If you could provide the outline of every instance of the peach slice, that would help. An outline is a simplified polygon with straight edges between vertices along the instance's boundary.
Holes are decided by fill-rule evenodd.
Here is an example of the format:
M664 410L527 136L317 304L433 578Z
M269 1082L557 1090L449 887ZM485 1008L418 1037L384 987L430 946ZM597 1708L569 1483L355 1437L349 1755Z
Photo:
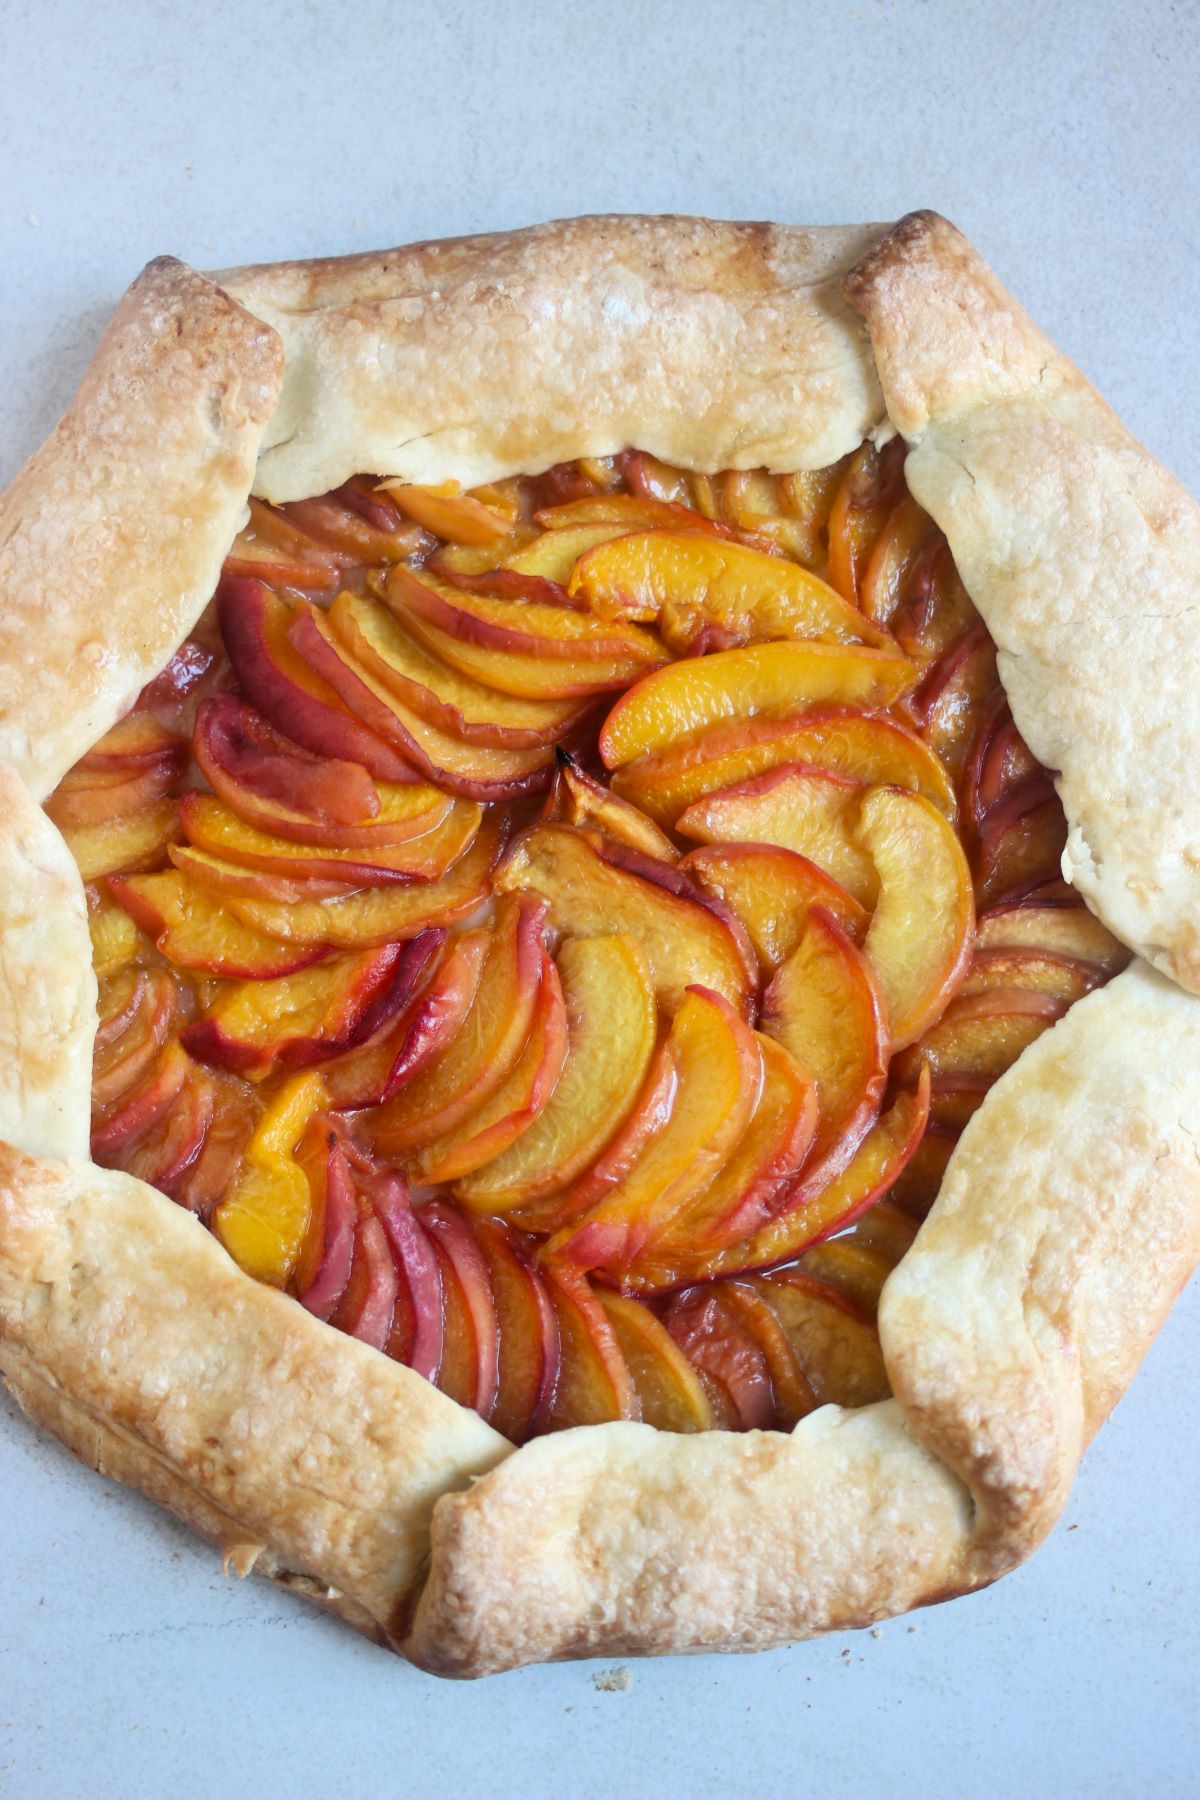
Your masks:
M207 1221L218 1203L231 1191L241 1168L247 1146L264 1109L261 1094L238 1077L220 1075L193 1065L213 1088L214 1102L211 1118L198 1156L178 1178L171 1180L171 1198Z
M315 499L286 503L282 510L291 524L298 527L317 543L338 554L338 562L347 565L376 565L393 563L422 550L429 543L425 530L414 521L408 519L389 497L372 486L368 478L356 477L331 493Z
M451 636L477 646L524 656L550 659L624 661L651 667L664 661L662 649L650 635L634 626L610 623L586 613L559 606L508 600L465 591L399 566L388 579L388 600L403 602L405 610Z
M388 1156L403 1156L428 1147L475 1113L502 1086L525 1047L534 1016L542 967L541 929L546 909L528 896L510 896L498 906L490 945L473 1002L459 1031L443 1056L421 1075L406 1084L368 1122L375 1147Z
M680 868L734 913L746 930L762 968L773 972L798 946L812 905L825 907L851 939L860 945L868 930L869 914L849 893L808 859L794 852L765 844L731 843L700 847L683 858Z
M818 1110L815 1090L791 1055L768 1036L757 1036L765 1076L761 1096L748 1125L713 1180L658 1238L649 1257L641 1259L626 1276L632 1286L661 1288L678 1285L671 1272L672 1256L692 1257L697 1251L713 1251L744 1238L774 1214L781 1196L790 1191L800 1175L818 1132Z
M436 788L420 782L378 783L358 764L321 758L290 745L250 708L230 694L221 694L201 705L192 742L197 766L217 796L246 823L301 843L366 849L399 844L433 829L448 815L452 799Z
M743 949L731 928L701 903L607 862L583 833L566 826L543 823L517 838L495 881L501 891L528 890L542 895L549 904L552 922L563 933L578 937L619 933L632 937L644 957L661 1003L673 1013L682 1002L685 988L697 983L713 989L743 1010L749 1007L756 979L748 946Z
M717 792L689 807L676 822L679 833L706 843L749 842L771 845L803 855L850 893L860 905L872 907L878 894L879 879L875 864L858 837L859 806L867 790L862 782L802 764L785 764L765 774Z
M549 821L559 821L586 829L590 827L644 855L669 864L678 861L678 852L670 839L637 806L618 796L589 774L566 751L559 749L555 780L544 815Z
M848 1241L860 1244L877 1251L894 1267L911 1248L916 1235L918 1225L895 1204L894 1195L878 1201L857 1216L844 1238L830 1241Z
M935 1026L897 1059L894 1069L895 1080L910 1083L923 1063L930 1068L936 1093L983 1092L1016 1061L1019 1055L1067 1010L1068 1002L1051 994L1030 992L1020 988L999 988L956 998Z
M126 966L137 954L144 940L131 914L113 900L103 898L93 889L88 889L88 921L94 971L99 981Z
M530 543L506 555L501 562L505 569L555 582L565 589L579 558L598 546L621 535L631 528L623 522L570 522L559 528L546 530ZM557 525L556 514L565 509L552 508L542 512L541 519L549 525Z
M412 1164L412 1178L428 1185L451 1183L478 1170L510 1146L536 1122L546 1106L561 1074L567 1051L567 1020L565 1003L556 967L549 954L544 952L538 994L527 1042L511 1071L492 1096L455 1131L427 1146Z
M891 706L911 685L916 672L906 658L868 647L795 641L782 641L729 650L674 663L643 677L620 698L610 712L599 737L603 761L610 770L724 722L760 716L786 718L811 705L830 704L875 708Z
M1029 948L1091 964L1110 976L1118 972L1130 962L1132 954L1081 902L1042 903L1033 898L1014 905L999 906L979 916L975 938L977 950Z
M121 1151L119 1165L124 1171L174 1197L201 1159L222 1096L215 1076L184 1056L186 1066L181 1084L157 1120ZM96 1160L103 1162L105 1157L97 1155Z
M324 1074L331 1110L356 1110L380 1105L405 1083L424 1071L456 1035L473 1001L491 936L486 930L460 933L440 955L446 933L433 927L408 941L396 978L404 971L408 981L399 1017L388 1019L382 1035L326 1064Z
M107 1166L128 1146L153 1126L177 1100L189 1068L189 1059L177 1041L169 1041L156 1053L146 1073L130 1088L123 1091L117 1105L92 1127L91 1144L93 1159Z
M635 941L626 935L565 939L556 954L567 1017L567 1051L560 1078L542 1114L503 1154L456 1186L457 1197L476 1210L502 1214L562 1190L594 1162L630 1117L646 1078L656 1042L656 1009L649 971Z
M179 871L227 904L242 900L288 903L315 902L352 896L362 885L358 882L310 877L294 878L279 870L262 870L216 856L187 844L168 846L168 857Z
M724 472L716 479L721 515L737 529L742 539L810 566L818 562L823 554L820 536L833 496L831 483L827 504L820 506L816 489L807 482L805 476L775 476L762 469Z
M686 808L706 796L786 764L801 763L874 784L887 783L922 793L952 819L958 811L954 790L946 772L920 739L892 720L837 708L825 708L791 719L749 719L716 727L697 737L624 766L614 776L614 789L665 825L672 825Z
M713 1407L725 1427L742 1430L769 1429L775 1424L775 1400L766 1356L720 1288L703 1288L676 1295L663 1318L667 1330L700 1378Z
M958 991L963 997L1002 989L1021 989L1050 996L1071 1005L1102 982L1104 974L1097 967L1046 951L1034 949L977 949Z
M331 1320L338 1329L378 1350L385 1350L390 1339L399 1290L399 1277L384 1228L377 1218L369 1214L359 1217L355 1233L354 1252L350 1280Z
M212 1216L215 1233L238 1265L255 1278L281 1288L288 1283L304 1245L312 1206L310 1183L294 1154L311 1116L322 1108L326 1095L319 1075L311 1071L286 1080L262 1114L248 1144L238 1175Z
M421 1223L443 1260L443 1266L449 1265L463 1295L469 1344L467 1389L453 1395L463 1404L472 1407L486 1420L490 1419L497 1397L499 1374L499 1323L488 1265L467 1225L450 1206L436 1201L421 1209Z
M107 875L139 871L162 865L168 848L180 835L178 801L166 798L140 810L106 823L80 828L64 828L62 834L85 883Z
M886 1083L889 1051L886 1012L871 966L829 913L816 906L810 912L800 945L775 974L763 998L762 1030L783 1045L815 1087L819 1125L811 1163L787 1202L794 1206L845 1167L877 1114Z
M1020 898L1058 874L1068 831L1060 802L1039 774L1028 791L1023 785L1000 802L985 823L976 860L976 897L980 907L993 907L1006 900Z
M795 563L709 535L653 530L617 538L588 552L577 565L568 584L568 594L582 597L597 615L606 619L657 621L664 641L679 654L693 654L769 639L810 639L843 644L886 644L888 637L817 576Z
M671 1114L661 1132L651 1138L631 1168L581 1220L565 1227L544 1246L541 1254L585 1268L622 1269L644 1253L715 1176L743 1132L759 1100L763 1084L763 1060L755 1034L720 995L693 986L676 1014L665 1051L674 1063L677 1092Z
M941 812L922 796L898 788L880 787L870 789L861 804L858 836L879 871L880 893L863 948L883 992L893 1053L917 1039L946 1007L968 964L975 919L970 868L956 834Z
M558 1323L561 1355L559 1378L550 1416L550 1429L640 1418L639 1397L614 1331L584 1275L574 1269L551 1267L543 1272Z
M311 1203L308 1231L293 1274L294 1290L302 1305L315 1316L329 1321L346 1293L354 1266L359 1209L344 1139L337 1129L319 1114L310 1119L295 1154L309 1182Z
M394 570L389 578L386 601L407 629L434 655L473 680L514 697L545 701L579 699L630 686L646 672L642 658L556 657L523 654L480 645L439 628L406 603L408 570L401 576Z
M45 802L45 810L54 823L64 830L102 826L141 812L168 794L181 775L184 761L182 753L173 752L165 756L129 769L100 770L72 769Z
M288 639L295 608L257 581L224 579L218 591L217 608L222 637L240 687L253 705L281 732L316 755L357 763L379 779L394 781L417 780L416 772L392 745L368 727L345 706L336 691L300 657Z
M659 1430L690 1433L712 1429L716 1422L704 1386L668 1331L649 1309L632 1299L598 1289L594 1294L611 1327L638 1394L643 1421Z
M764 1358L773 1394L776 1428L789 1430L818 1405L812 1387L801 1367L791 1340L782 1325L778 1313L751 1282L736 1280L723 1283L719 1289L724 1304L751 1338Z
M287 514L252 496L249 502L249 520L235 541L226 560L225 572L232 577L247 577L309 589L325 589L335 584L340 570L353 566L360 559L356 553L318 540Z
M605 493L583 497L557 505L539 508L535 515L538 524L554 537L562 537L566 532L611 527L609 537L656 530L704 533L731 540L736 534L725 524L705 516L689 505L645 493Z
M901 1209L910 1222L920 1222L926 1217L938 1195L956 1140L956 1134L945 1132L932 1120L925 1134L909 1162L889 1191L887 1205ZM880 1202L863 1218L867 1219L885 1203Z
M246 823L222 801L210 795L189 792L180 803L180 825L192 846L220 859L296 880L331 879L359 887L440 879L473 842L483 819L479 803L458 799L440 821L422 835L372 849L336 847L324 844L299 844Z
M870 1318L876 1314L882 1289L895 1264L883 1251L858 1240L852 1234L825 1241L812 1247L799 1261L798 1270L841 1294Z
M876 542L861 580L861 606L867 617L884 626L891 626L900 612L913 578L927 560L931 550L944 541L931 518L912 497L905 497L894 508Z
M977 620L928 669L907 705L925 741L956 783L965 773L980 710L997 684L996 649L982 621Z
M753 1279L754 1285L778 1317L818 1405L863 1406L887 1398L891 1392L876 1330L870 1318L834 1289L793 1269Z
M385 1230L397 1272L403 1277L397 1295L387 1352L433 1384L437 1381L441 1367L445 1334L442 1264L428 1234L414 1212L403 1180L393 1171L364 1170L359 1167L358 1186Z
M301 656L356 714L369 721L372 731L392 744L411 766L439 785L466 798L487 801L509 798L543 784L553 756L550 747L515 750L468 744L434 724L413 709L358 662L335 635L329 618L316 608L298 608L289 628L289 638Z
M132 967L106 982L100 993L99 1022L94 1043L92 1085L93 1117L102 1117L150 1071L177 1018L181 995L176 979L166 970L144 970Z
M894 508L904 497L903 466L906 446L898 436L881 451L868 441L850 458L828 518L829 581L847 601L858 605L864 579L874 551Z
M502 692L461 672L426 648L388 608L370 598L347 592L339 595L329 612L329 626L357 663L383 687L441 731L466 743L507 750L540 748L557 741L577 722L587 701L527 699Z
M267 978L291 974L321 959L326 953L323 947L282 943L248 926L209 893L175 869L159 873L111 879L110 888L136 938L135 920L170 963L233 979Z
M179 733L150 713L135 711L124 715L75 765L80 770L108 771L129 770L177 753L182 748Z
M299 1068L325 1059L369 1036L376 1023L376 1006L391 985L402 949L398 943L345 956L281 977L239 982L223 989L206 1015L185 1028L180 1038L187 1050L200 1061L262 1079L276 1068Z
M500 1329L497 1396L490 1423L512 1442L518 1444L546 1429L558 1379L560 1356L558 1322L546 1285L533 1265L516 1249L501 1226L490 1220L475 1220L472 1227L476 1243L487 1266Z
M505 836L503 821L489 816L467 852L440 881L403 887L373 888L341 898L327 900L301 899L291 903L239 893L229 895L230 909L259 932L293 943L317 944L339 948L364 948L410 937L435 925L449 925L471 914L489 896L491 874L503 848ZM215 870L198 861L198 852L187 863L208 886Z
M452 543L487 546L507 536L513 522L469 494L462 493L457 482L448 482L435 486L410 484L393 480L379 483L380 491L389 494L399 508L426 530Z

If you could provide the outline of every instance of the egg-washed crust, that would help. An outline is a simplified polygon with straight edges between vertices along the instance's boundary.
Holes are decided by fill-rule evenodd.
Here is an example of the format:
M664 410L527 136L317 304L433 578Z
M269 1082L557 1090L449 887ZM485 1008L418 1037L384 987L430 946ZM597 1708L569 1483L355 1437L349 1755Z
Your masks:
M1030 320L958 231L927 212L903 220L846 278L845 293L867 320L890 417L912 447L904 468L909 488L945 533L968 591L997 643L999 671L1018 727L1039 762L1053 771L1070 827L1063 871L1116 935L1193 992L1200 992L1200 809L1196 804L1196 696L1200 688L1200 507L1125 429L1105 401Z
M90 1464L147 1492L223 1549L229 1568L265 1572L438 1673L469 1676L547 1658L765 1646L873 1620L986 1583L1029 1554L1060 1513L1083 1445L1122 1391L1200 1250L1200 1003L1139 962L1037 1041L990 1093L960 1142L929 1220L886 1288L879 1323L895 1399L853 1412L824 1407L789 1433L672 1435L633 1425L588 1427L512 1447L425 1382L242 1274L194 1218L134 1178L94 1168L85 1155L95 1001L81 883L60 839L35 803L161 667L203 607L251 491L298 498L362 471L469 482L636 443L690 467L816 467L893 424L912 440L911 486L949 535L969 590L994 630L1018 722L1042 758L1061 770L1073 873L1118 935L1191 981L1197 908L1173 814L1175 771L1198 750L1194 703L1176 711L1155 772L1104 714L1154 707L1151 586L1178 626L1178 568L1196 513L1018 311L953 227L924 214L892 230L805 231L682 220L589 220L366 257L235 272L218 285L173 263L153 264L127 296L68 417L0 503L9 534L0 643L0 749L16 769L0 781L0 1042L13 1069L0 1088L0 1366L22 1406ZM1115 761L1128 863L1065 733ZM1142 624L1112 652L1114 582ZM1120 519L1099 570L1085 528L1104 515ZM842 283L869 325L892 423L884 416L868 333L841 297ZM1071 506L1043 502L1031 470Z

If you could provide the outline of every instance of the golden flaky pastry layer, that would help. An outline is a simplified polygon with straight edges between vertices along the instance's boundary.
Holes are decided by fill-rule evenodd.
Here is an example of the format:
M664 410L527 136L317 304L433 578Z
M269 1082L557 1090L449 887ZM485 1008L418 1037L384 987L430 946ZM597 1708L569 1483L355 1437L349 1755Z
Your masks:
M361 257L201 276L169 261L152 264L123 301L73 407L0 504L0 909L4 931L0 1011L0 1368L24 1407L94 1466L141 1487L219 1545L240 1573L256 1566L438 1672L468 1676L547 1657L761 1646L868 1621L992 1580L1036 1546L1060 1513L1083 1445L1117 1398L1200 1252L1200 1000L1200 876L1192 787L1200 652L1192 625L1200 565L1200 513L1014 304L954 228L925 213L896 226L811 231L677 219L593 219ZM815 468L892 429L906 436L911 490L940 526L993 637L1018 729L1057 778L1071 830L1063 867L1110 928L1164 974L1137 963L1039 1039L990 1093L956 1149L934 1210L885 1290L879 1323L895 1399L853 1412L824 1407L791 1432L678 1437L629 1423L572 1430L519 1449L412 1374L242 1275L198 1221L137 1179L96 1169L85 1155L95 992L78 871L36 803L160 669L207 602L252 490L276 501L320 493L357 472L469 483L635 444L690 468Z

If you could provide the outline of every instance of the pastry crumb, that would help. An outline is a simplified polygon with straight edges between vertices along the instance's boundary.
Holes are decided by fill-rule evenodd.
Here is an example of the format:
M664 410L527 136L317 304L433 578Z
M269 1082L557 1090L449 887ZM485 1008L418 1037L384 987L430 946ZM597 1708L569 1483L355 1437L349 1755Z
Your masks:
M882 1638L883 1634L882 1629L878 1627L874 1627L871 1631L872 1638L878 1640Z
M626 1692L631 1688L632 1680L630 1670L625 1666L619 1666L612 1669L599 1671L593 1674L592 1678L595 1688L601 1692Z

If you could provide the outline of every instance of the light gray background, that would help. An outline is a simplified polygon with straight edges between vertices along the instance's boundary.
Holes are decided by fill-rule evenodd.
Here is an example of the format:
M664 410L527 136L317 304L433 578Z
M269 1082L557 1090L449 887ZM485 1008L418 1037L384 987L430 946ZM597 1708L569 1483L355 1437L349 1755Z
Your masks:
M889 218L926 204L953 216L1152 448L1194 489L1200 486L1196 358L1200 23L1195 1L775 3L721 0L479 4L54 4L1 0L3 142L0 148L0 478L11 473L69 399L115 296L148 257L170 250L201 266L351 250L592 210L672 210L806 222ZM766 1656L634 1664L628 1691L601 1691L592 1664L528 1671L473 1686L441 1684L390 1659L263 1584L224 1581L213 1554L145 1503L90 1476L0 1402L0 1790L23 1796L529 1796L1040 1796L1199 1794L1196 1399L1200 1312L1194 1292L1180 1303L1135 1387L1088 1457L1063 1523L1033 1563L991 1591L883 1628Z

